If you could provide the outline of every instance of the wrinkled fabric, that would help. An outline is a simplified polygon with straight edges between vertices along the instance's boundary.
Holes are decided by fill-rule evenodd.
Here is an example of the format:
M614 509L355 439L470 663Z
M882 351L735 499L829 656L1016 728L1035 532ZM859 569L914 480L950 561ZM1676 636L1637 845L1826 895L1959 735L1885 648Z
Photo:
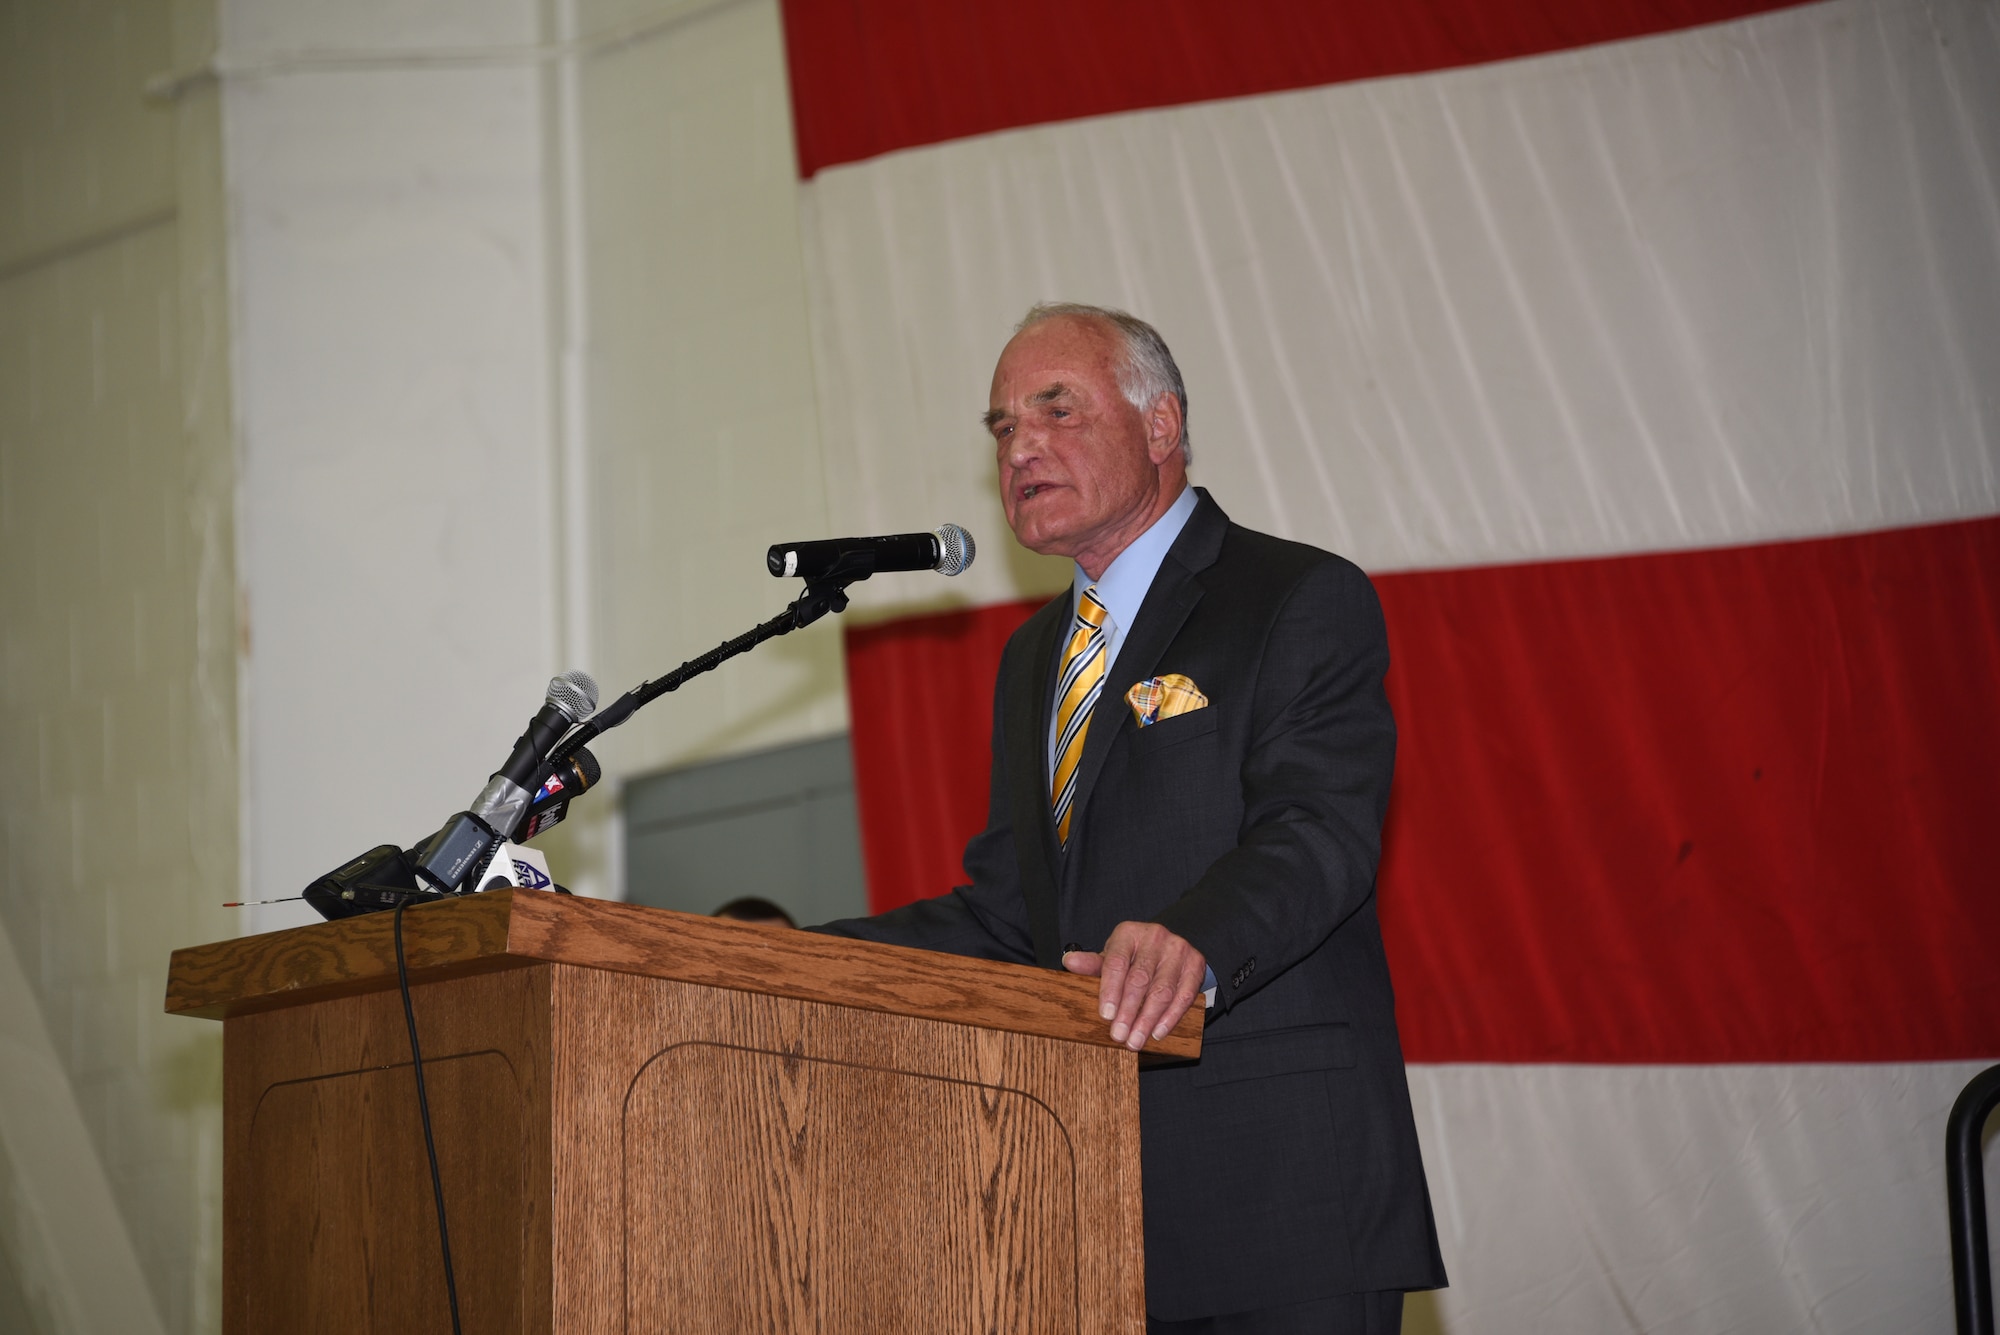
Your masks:
M1980 0L1830 0L1716 25L1522 59L990 132L821 169L801 190L831 532L908 531L948 517L980 534L989 557L953 584L974 607L849 629L854 748L872 896L882 905L944 889L985 807L988 684L1000 641L1070 569L1008 550L981 413L996 352L1031 301L1080 299L1130 308L1160 326L1188 377L1194 475L1244 524L1341 552L1374 574L1389 625L1400 748L1379 898L1452 1289L1412 1301L1408 1327L1471 1331L1859 1331L1949 1328L1950 1288L1939 1149L1951 1098L2000 1049L1995 882L1979 843L2000 800L2000 8ZM873 696L882 681L918 681L905 730L881 730Z
M980 417L996 353L1031 301L1060 298L1122 305L1158 324L1187 374L1195 479L1212 487L1241 523L1341 552L1372 572L1753 543L2000 513L2000 7L1974 0L1835 0L1716 27L1490 66L1116 116L983 136L824 171L802 188L831 532L900 532L950 518L973 530L991 555L954 581L953 594L986 604L1055 590L1067 569L1002 555L1005 530Z

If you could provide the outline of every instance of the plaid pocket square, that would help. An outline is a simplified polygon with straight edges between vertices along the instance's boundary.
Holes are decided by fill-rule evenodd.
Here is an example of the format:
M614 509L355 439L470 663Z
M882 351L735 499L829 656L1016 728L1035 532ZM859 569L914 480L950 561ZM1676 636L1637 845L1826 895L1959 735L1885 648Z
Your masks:
M1132 709L1137 726L1142 727L1188 712L1209 706L1208 699L1189 678L1178 673L1138 682L1126 693L1126 700Z

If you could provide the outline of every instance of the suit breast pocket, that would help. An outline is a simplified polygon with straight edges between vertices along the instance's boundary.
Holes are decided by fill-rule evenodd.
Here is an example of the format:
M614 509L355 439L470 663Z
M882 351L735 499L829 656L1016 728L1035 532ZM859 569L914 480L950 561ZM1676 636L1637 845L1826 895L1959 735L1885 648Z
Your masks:
M1218 710L1208 706L1132 731L1116 774L1107 771L1114 804L1123 810L1114 819L1146 832L1155 849L1172 851L1204 866L1232 840L1240 814L1240 797L1233 793L1231 767L1223 762ZM1198 874L1199 868L1191 865L1181 870Z
M1134 757L1153 754L1198 738L1214 734L1218 724L1218 711L1212 706L1206 706L1136 729L1131 740Z

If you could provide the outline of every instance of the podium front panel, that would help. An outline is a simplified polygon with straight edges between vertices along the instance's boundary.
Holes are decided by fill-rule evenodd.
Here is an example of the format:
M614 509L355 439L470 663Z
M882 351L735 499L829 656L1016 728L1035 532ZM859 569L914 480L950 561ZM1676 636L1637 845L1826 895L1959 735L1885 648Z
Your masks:
M224 1330L335 1335L448 1335L451 1330L433 1195L400 996L378 992L226 1021ZM549 965L413 987L463 1321L467 1331L549 1330L547 1007Z
M557 966L554 982L558 1329L819 1332L829 1335L1143 1331L1143 1270L1134 1069L1128 1056L1104 1048L755 994Z

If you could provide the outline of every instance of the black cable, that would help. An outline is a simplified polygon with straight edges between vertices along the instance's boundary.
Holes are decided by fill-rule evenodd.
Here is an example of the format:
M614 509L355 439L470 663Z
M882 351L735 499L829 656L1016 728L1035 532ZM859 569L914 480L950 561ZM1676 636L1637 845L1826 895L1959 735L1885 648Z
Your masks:
M429 1162L453 1334L462 1335L441 1179L423 1073L421 1055L404 952L401 919L409 901L397 902L393 915L393 934L399 983L408 1031L420 1114Z

